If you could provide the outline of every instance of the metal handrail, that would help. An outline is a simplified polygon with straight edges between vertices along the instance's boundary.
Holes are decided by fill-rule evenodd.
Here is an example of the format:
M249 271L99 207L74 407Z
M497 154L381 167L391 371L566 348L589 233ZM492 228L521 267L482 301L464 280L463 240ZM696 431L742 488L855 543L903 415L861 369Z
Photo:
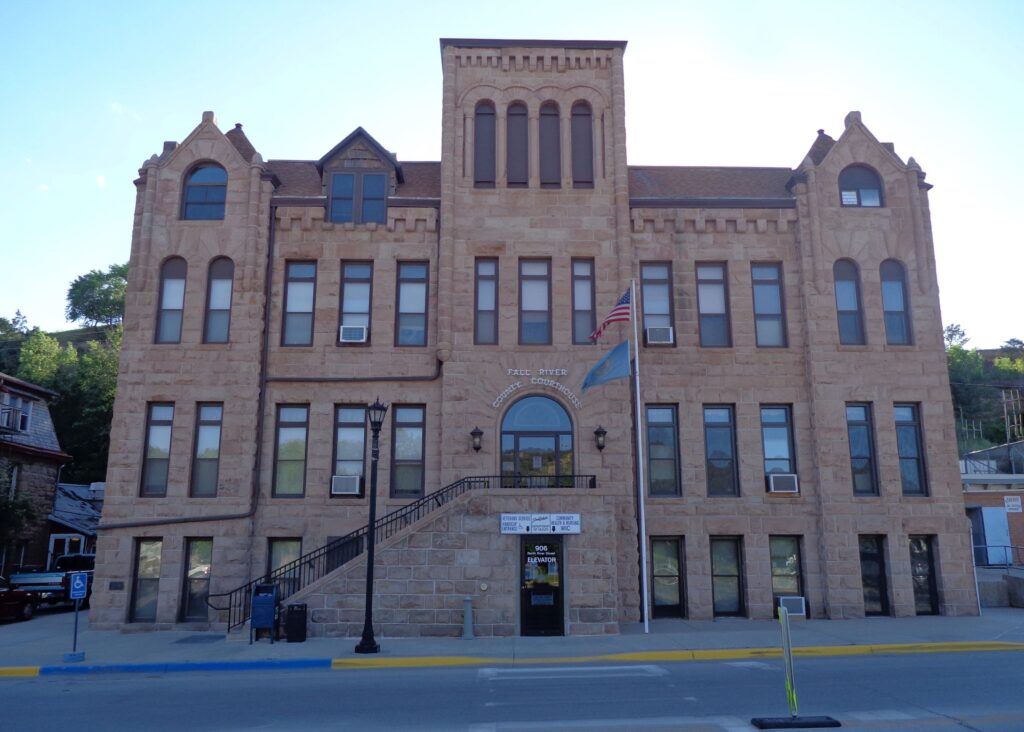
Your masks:
M278 603L361 555L367 548L368 526L364 526L229 592L209 595L206 602L209 607L220 612L227 612L228 631L243 624L248 619L253 589L259 584L277 584L279 588ZM390 538L471 490L488 489L596 489L596 475L533 476L515 475L499 476L475 476L463 478L377 519L375 525L375 543ZM227 606L217 606L212 601L216 598L227 598Z
M974 545L974 561L976 567L1003 567L1008 569L1014 567L1024 567L1024 546L1010 545ZM989 561L994 557L1002 557L1002 561ZM985 561L979 561L980 556L984 557ZM985 553L980 555L979 550Z

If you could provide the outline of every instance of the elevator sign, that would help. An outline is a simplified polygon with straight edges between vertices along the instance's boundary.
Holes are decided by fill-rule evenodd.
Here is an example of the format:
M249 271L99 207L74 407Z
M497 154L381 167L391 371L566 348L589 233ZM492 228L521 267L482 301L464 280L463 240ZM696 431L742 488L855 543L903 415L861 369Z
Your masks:
M501 513L501 534L579 534L581 525L580 514L523 513Z

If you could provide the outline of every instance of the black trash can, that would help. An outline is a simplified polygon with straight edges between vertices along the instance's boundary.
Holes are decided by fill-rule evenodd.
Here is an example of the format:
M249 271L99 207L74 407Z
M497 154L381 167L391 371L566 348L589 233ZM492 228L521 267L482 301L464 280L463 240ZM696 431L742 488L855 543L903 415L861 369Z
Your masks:
M307 617L308 613L306 604L288 604L285 620L285 629L286 639L288 643L305 642L307 635Z

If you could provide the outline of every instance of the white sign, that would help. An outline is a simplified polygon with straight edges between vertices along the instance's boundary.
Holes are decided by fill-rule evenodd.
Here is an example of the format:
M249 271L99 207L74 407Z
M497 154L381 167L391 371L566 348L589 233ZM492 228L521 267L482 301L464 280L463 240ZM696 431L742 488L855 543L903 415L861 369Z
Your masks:
M1021 496L1004 496L1004 507L1007 513L1011 512L1022 513L1022 500Z
M501 513L501 534L579 534L581 525L580 514L556 514L544 513L540 514L524 513Z

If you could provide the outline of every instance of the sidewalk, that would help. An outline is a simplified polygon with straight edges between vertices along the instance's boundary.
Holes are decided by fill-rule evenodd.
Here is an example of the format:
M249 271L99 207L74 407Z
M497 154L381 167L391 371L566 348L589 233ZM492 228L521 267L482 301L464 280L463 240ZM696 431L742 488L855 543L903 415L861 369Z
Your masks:
M735 619L696 621L660 619L652 622L647 635L640 624L627 625L619 636L521 637L464 639L458 638L378 638L382 652L368 656L353 653L357 638L309 638L305 643L295 643L226 639L223 633L174 631L144 632L95 631L88 628L88 611L80 613L78 650L87 654L84 663L64 664L63 654L71 651L74 613L69 611L45 611L29 622L0 624L0 676L29 676L62 673L310 668L395 667L605 661L674 661L778 656L781 632L776 621ZM998 650L1024 650L1024 609L986 608L980 617L924 617L793 621L792 638L799 655L845 655L853 653L931 652Z

